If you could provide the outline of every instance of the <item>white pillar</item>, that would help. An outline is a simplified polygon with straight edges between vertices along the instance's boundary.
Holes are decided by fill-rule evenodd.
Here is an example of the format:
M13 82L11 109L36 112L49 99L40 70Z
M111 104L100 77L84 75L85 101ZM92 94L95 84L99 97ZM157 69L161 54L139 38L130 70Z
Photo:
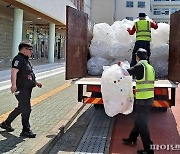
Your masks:
M54 63L54 53L55 39L55 24L49 24L49 45L48 60L49 63Z
M14 58L15 54L16 56L19 51L18 50L18 46L19 44L22 40L22 34L23 18L23 10L21 9L14 9L14 13L13 22L14 20L13 27L13 35L12 50L12 58Z

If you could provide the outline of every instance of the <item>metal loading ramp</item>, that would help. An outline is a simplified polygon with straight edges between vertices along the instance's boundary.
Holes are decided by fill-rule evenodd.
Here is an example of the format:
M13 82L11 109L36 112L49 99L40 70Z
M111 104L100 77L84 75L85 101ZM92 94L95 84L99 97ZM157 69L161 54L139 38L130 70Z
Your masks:
M108 117L105 113L104 109L98 109L98 110L94 115L86 130L86 131L83 136L78 146L76 152L75 150L75 154L88 154L92 153L104 154L105 152L106 143L108 138L109 130L112 118Z

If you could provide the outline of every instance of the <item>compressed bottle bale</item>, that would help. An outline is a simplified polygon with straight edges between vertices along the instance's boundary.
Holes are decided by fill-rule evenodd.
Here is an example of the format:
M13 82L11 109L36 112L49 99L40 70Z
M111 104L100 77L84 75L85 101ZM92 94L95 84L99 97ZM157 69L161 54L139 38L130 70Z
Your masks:
M111 61L110 64L114 64L119 60L123 61L127 60L127 61L131 62L132 53L135 42L135 34L133 35L129 35L127 31L128 27L132 28L132 27L137 20L133 21L135 22L124 19L125 20L114 22L112 26L107 25L109 24L104 23L96 24L94 27L93 34L93 38L91 42L90 48L90 52L91 56L96 57L107 59L109 61ZM169 32L170 28L169 24L161 23L158 24L158 29L156 30L152 29L151 53L150 60L151 63L155 69L156 73L156 78L166 78L168 73L168 68L169 40ZM147 17L146 16L147 20L152 21L152 20Z

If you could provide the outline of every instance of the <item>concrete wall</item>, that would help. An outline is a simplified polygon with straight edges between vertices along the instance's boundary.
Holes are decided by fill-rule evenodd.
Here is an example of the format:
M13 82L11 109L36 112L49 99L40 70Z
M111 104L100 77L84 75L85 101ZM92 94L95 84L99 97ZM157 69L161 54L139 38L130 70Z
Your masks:
M11 59L11 51L12 45L13 29L13 21L12 19L0 16L0 41L1 39L0 44L0 60L4 59L6 62L6 59ZM24 23L23 24L23 31L22 35L23 40L26 40L26 30L29 29L29 25L28 25Z
M91 8L92 0L84 0L84 4L85 4L84 8L84 12L88 14L91 19L91 12L92 6Z
M12 42L12 36L13 28L13 24L12 20L7 18L1 17L0 18L0 59L1 61L2 57L11 57L11 53L10 50L11 52Z
M109 24L111 25L114 21L113 17L114 15L114 0L92 0L92 5L91 16L92 20L96 23L100 23L104 22Z
M43 13L56 19L65 24L66 22L66 7L67 5L73 7L75 7L73 3L69 0L49 0L51 1L43 0L17 0L20 2L27 5L27 6L31 6L31 7L36 9Z

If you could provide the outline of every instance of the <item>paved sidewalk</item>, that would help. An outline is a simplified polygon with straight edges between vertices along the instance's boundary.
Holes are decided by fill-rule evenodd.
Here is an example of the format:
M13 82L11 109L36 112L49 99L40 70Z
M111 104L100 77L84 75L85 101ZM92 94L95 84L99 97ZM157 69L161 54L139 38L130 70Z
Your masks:
M15 132L7 132L0 128L0 153L16 154L20 154L35 153L38 151L38 153L44 153L46 149L50 144L56 137L56 135L60 134L60 130L65 127L67 127L68 122L72 119L74 115L82 110L83 104L81 103L77 103L77 85L71 85L69 81L68 82L64 80L65 78L64 73L59 74L50 78L45 78L40 80L43 85L43 89L34 88L32 96L32 110L30 120L31 128L33 132L37 133L37 137L35 139L23 138L18 136L22 130L21 119L20 115L12 124L12 127L15 128ZM8 91L4 91L0 93L0 123L8 116L10 111L14 109L17 105L16 100L13 94Z
M48 64L47 59L39 59L37 60L29 60L31 61L34 68L34 72L37 73L42 72L53 69L61 67L64 67L65 65L65 60L63 59L57 60L56 59L54 63L49 63ZM11 68L10 64L1 64L0 67L0 82L2 81L9 80L10 78L10 74Z

